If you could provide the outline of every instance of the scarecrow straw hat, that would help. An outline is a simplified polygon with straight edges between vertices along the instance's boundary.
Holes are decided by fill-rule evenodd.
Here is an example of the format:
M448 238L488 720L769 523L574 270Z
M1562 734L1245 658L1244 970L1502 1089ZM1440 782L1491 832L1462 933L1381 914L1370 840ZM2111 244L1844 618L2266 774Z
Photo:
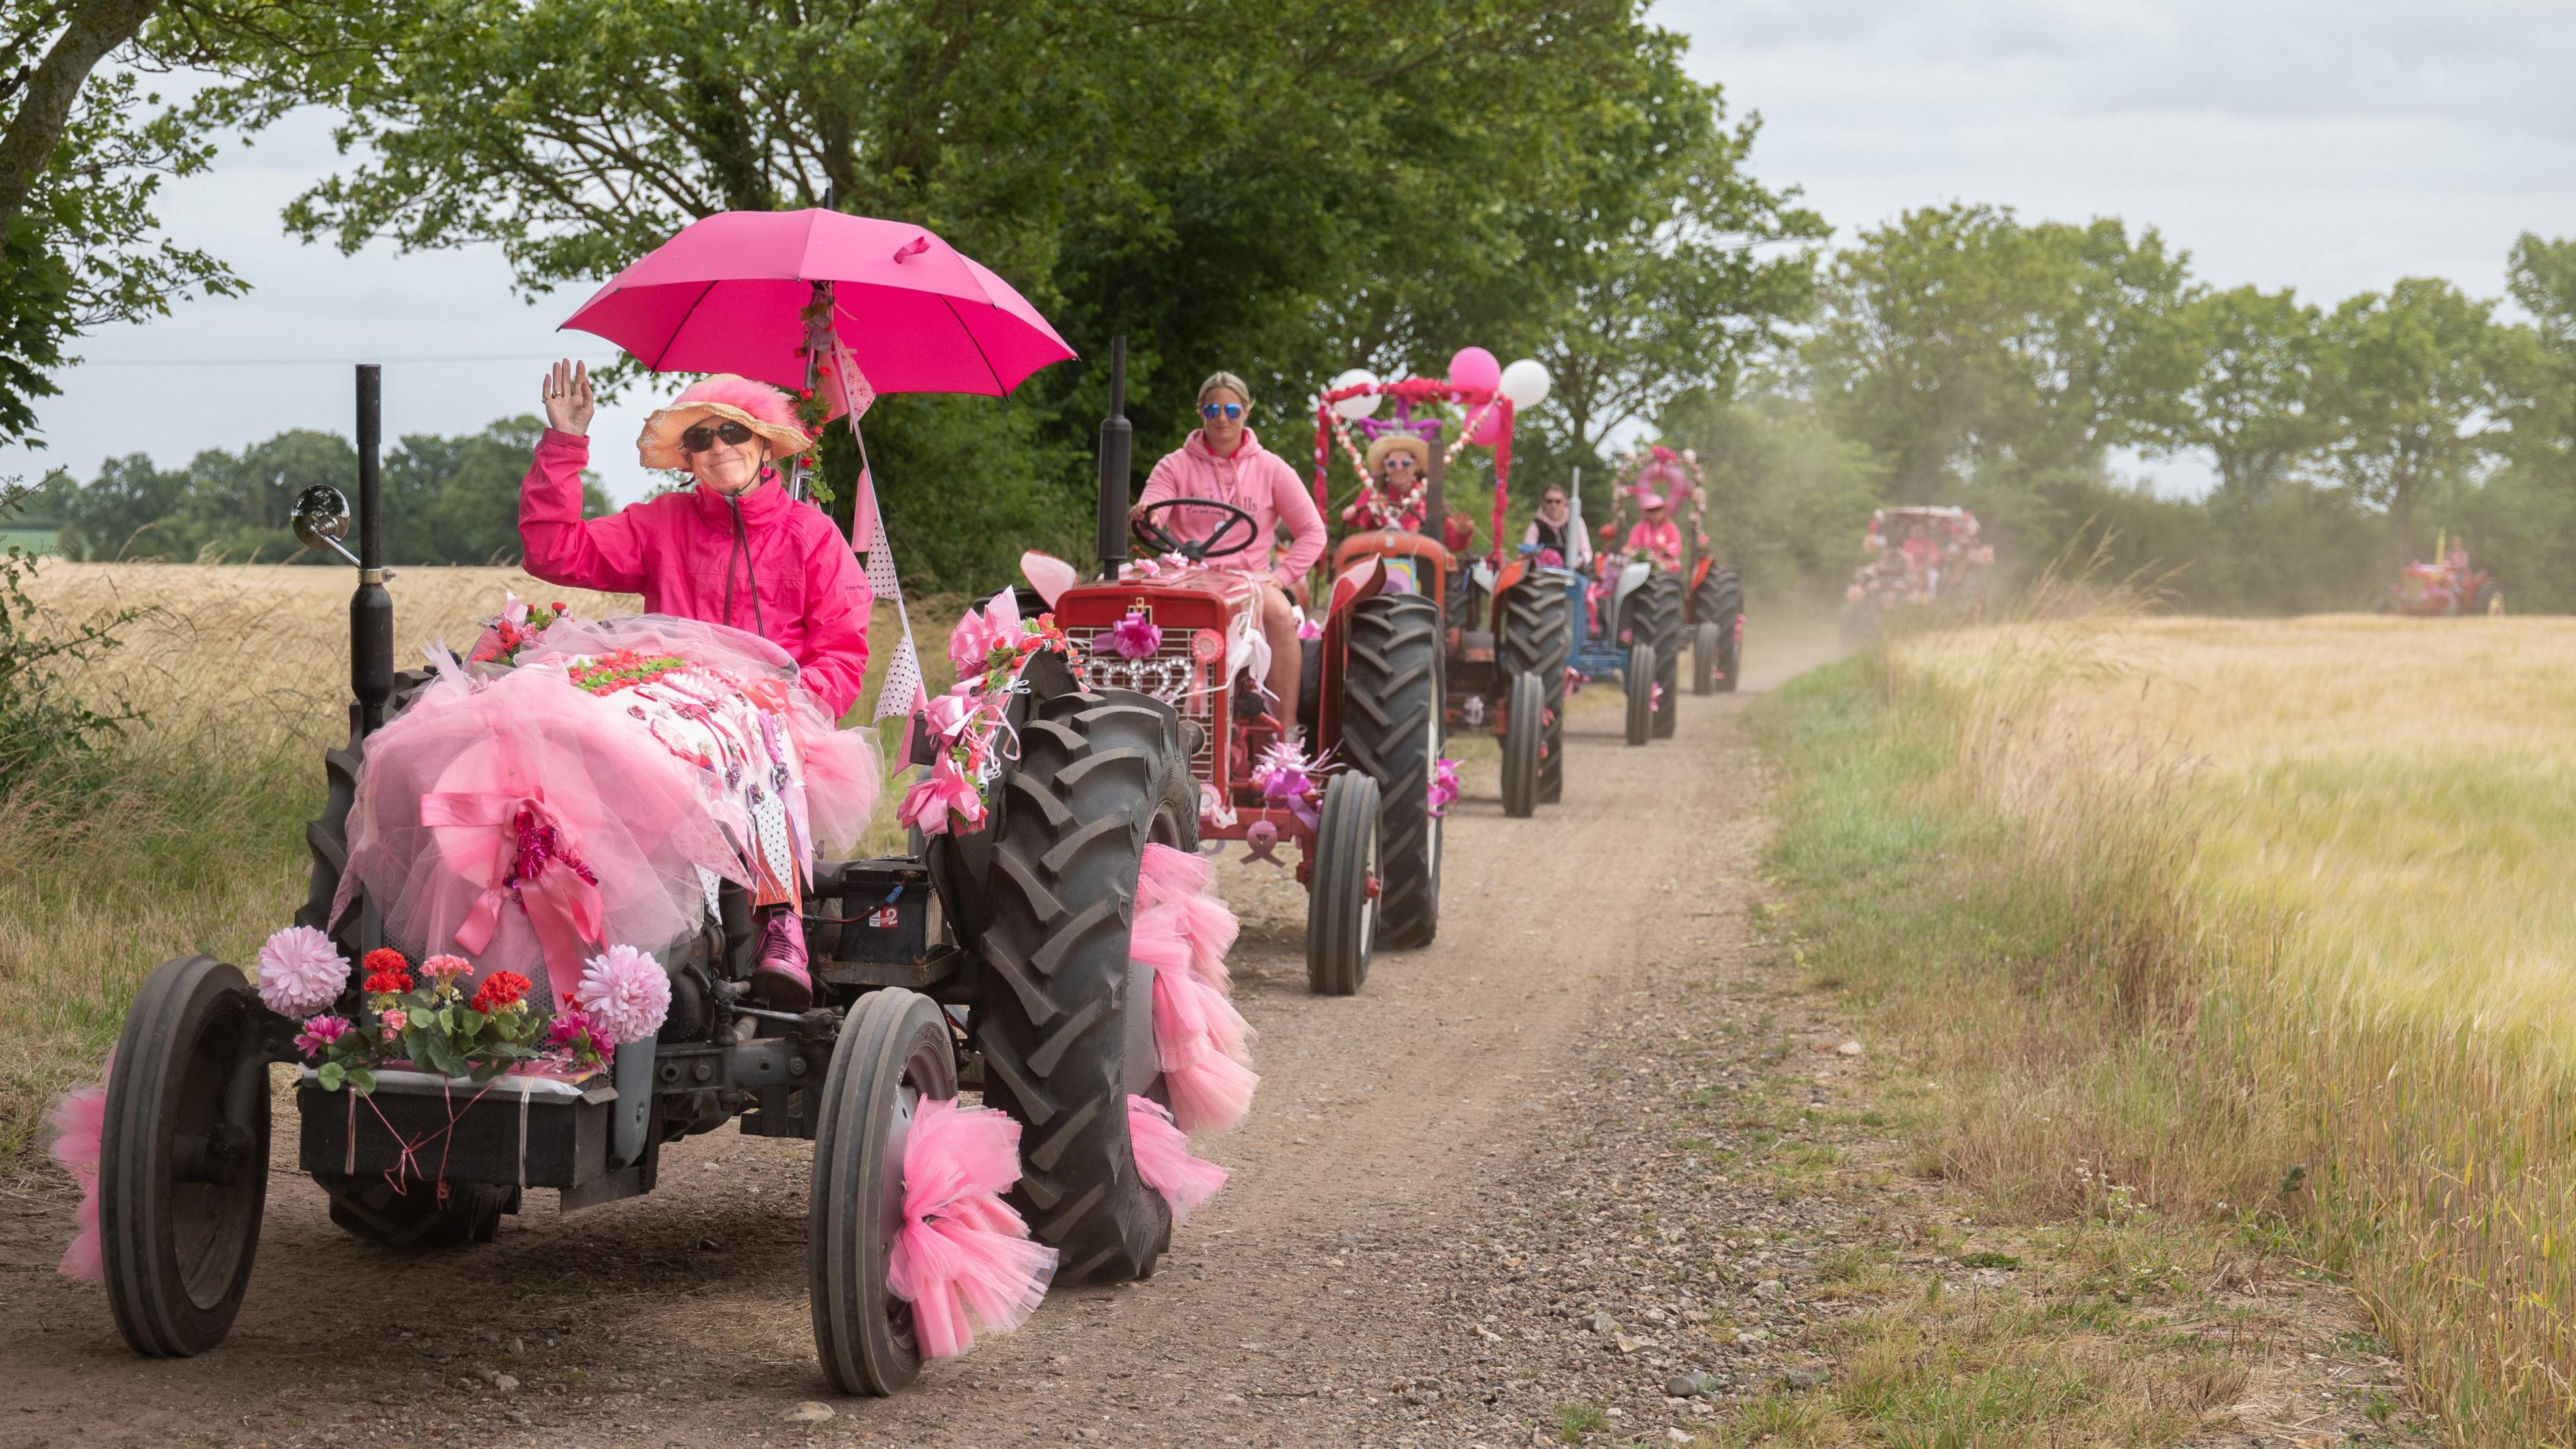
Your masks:
M1415 463L1417 473L1427 473L1430 460L1429 445L1421 438L1409 435L1388 435L1375 440L1370 446L1365 456L1366 467L1373 476L1379 471L1384 460L1392 454L1400 452L1410 455Z
M790 457L812 448L814 440L801 427L794 404L785 392L767 384L730 374L716 374L693 385L671 403L648 416L638 441L640 465L648 468L685 469L688 462L680 447L680 436L691 427L713 418L740 422L769 444L772 458Z

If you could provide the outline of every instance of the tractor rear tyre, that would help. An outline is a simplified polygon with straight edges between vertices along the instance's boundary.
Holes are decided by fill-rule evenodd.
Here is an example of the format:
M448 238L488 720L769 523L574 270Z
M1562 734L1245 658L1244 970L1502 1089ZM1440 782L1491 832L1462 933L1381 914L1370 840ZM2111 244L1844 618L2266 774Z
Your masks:
M1632 642L1652 642L1660 658L1676 656L1685 645L1683 619L1684 591L1680 576L1658 568L1634 593L1631 600Z
M1310 862L1307 954L1310 988L1317 995L1354 996L1365 983L1371 958L1377 909L1381 797L1375 779L1347 768L1332 775L1324 793Z
M1558 574L1531 574L1504 596L1502 624L1496 658L1506 674L1536 675L1542 686L1542 727L1536 799L1539 804L1560 801L1563 787L1563 721L1567 671L1572 641L1572 601Z
M107 1091L97 1194L104 1275L113 1318L134 1351L151 1358L187 1357L212 1349L226 1338L244 1298L263 1217L269 1165L270 1103L262 1008L242 972L202 954L165 961L147 980L122 1025Z
M2471 612L2481 616L2504 613L2499 586L2492 580L2485 580L2478 584L2473 597Z
M1129 947L1141 852L1148 842L1188 849L1195 839L1195 806L1183 814L1170 789L1169 758L1182 745L1178 721L1168 706L1134 693L1067 689L1035 693L1018 728L1021 758L1003 778L981 898L988 917L974 942L984 963L973 997L973 1032L986 1068L985 1100L1023 1122L1025 1170L1012 1197L1038 1238L1060 1249L1062 1282L1115 1281L1147 1277L1169 1238L1170 1217L1163 1201L1136 1173L1126 1098L1151 1092L1159 1075L1151 1021L1151 968L1134 962Z
M1533 815L1538 801L1544 734L1544 692L1536 675L1518 674L1511 676L1502 749L1502 796L1506 816L1523 819Z
M1443 627L1438 607L1424 594L1373 596L1352 608L1343 683L1341 744L1350 765L1374 778L1380 787L1378 939L1389 948L1411 948L1429 945L1437 935L1442 853L1442 821L1430 811L1430 790L1446 727L1440 684Z
M843 1027L828 1070L813 1151L809 1214L809 1303L818 1358L836 1393L889 1396L909 1386L920 1372L922 1357L909 1304L889 1290L887 1274L905 1199L904 1156L909 1129L923 1101L956 1097L955 1057L946 1021L935 1001L908 990L890 987L864 996Z
M1693 597L1693 613L1697 623L1694 660L1694 693L1733 692L1737 687L1740 661L1742 594L1740 575L1732 566L1714 566Z
M1642 747L1652 736L1655 712L1652 700L1656 681L1657 663L1656 652L1652 644L1641 640L1631 645L1623 675L1623 682L1626 693L1626 744Z

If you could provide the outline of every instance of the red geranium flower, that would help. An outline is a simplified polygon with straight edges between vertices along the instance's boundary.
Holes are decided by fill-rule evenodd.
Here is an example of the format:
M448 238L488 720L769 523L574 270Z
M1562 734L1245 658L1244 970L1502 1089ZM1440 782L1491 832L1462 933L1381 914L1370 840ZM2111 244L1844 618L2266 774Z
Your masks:
M367 953L362 959L362 967L365 973L364 990L369 993L388 993L408 991L414 987L408 960L399 951L389 948L379 948Z
M514 972L500 970L482 982L468 1004L474 1011L489 1015L519 1002L531 987L530 979Z

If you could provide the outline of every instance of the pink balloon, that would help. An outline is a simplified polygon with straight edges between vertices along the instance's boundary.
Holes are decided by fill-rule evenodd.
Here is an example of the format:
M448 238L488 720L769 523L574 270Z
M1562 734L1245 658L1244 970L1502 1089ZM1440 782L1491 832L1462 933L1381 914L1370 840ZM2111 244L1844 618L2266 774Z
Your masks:
M1447 379L1454 388L1489 394L1499 386L1502 367L1492 353L1480 347L1471 346L1459 350L1451 359Z
M1468 440L1472 445L1494 447L1510 436L1510 425L1507 421L1507 405L1497 404L1484 414L1483 419L1469 436ZM1480 405L1470 405L1470 417L1474 416Z

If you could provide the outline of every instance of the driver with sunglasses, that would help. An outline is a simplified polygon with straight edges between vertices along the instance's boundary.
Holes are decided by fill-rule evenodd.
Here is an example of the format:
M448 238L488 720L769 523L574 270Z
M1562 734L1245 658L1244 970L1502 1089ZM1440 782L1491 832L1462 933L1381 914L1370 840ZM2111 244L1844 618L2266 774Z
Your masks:
M584 519L582 477L596 396L585 365L564 360L550 370L540 390L548 421L520 495L520 529L527 572L555 585L642 595L645 611L747 630L780 645L798 663L797 685L812 694L832 721L849 712L862 689L868 657L867 631L872 595L848 541L822 510L787 495L777 466L814 446L787 394L765 383L727 374L708 377L650 416L637 443L642 466L686 472L695 486L646 499L601 518ZM800 1010L812 1002L806 950L793 880L754 899L762 933L760 962L751 984L754 997L775 1009Z
M1290 464L1261 447L1245 420L1250 408L1248 386L1234 373L1219 371L1205 381L1197 394L1202 426L1156 464L1131 515L1131 521L1149 505L1176 498L1205 498L1232 504L1252 517L1253 546L1241 553L1209 561L1214 566L1263 576L1260 623L1271 652L1264 685L1276 718L1294 730L1298 716L1302 648L1298 637L1299 615L1290 595L1322 556L1326 541L1324 521ZM1219 510L1183 508L1158 513L1156 522L1179 539L1211 539L1230 517ZM1276 532L1283 523L1291 536L1284 555L1274 561Z

